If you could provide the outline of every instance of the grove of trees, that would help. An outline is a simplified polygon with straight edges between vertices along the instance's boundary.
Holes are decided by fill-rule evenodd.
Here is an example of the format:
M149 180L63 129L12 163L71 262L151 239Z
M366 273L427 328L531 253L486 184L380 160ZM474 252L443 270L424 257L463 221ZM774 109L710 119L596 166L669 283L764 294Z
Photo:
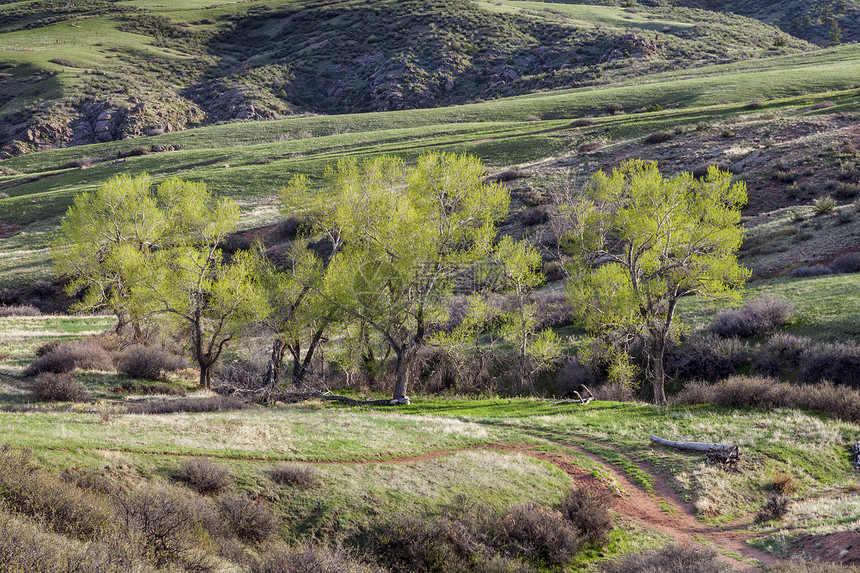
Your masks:
M394 378L392 403L406 403L415 357L428 343L446 346L461 357L484 359L480 338L488 328L508 346L517 393L526 392L537 374L552 365L561 353L561 340L552 329L540 327L539 313L528 297L543 281L541 256L534 245L499 234L498 224L509 216L510 194L502 184L488 181L481 161L468 155L426 154L411 166L395 158L345 159L326 172L323 188L316 190L307 177L295 176L281 192L284 213L300 222L300 230L287 253L274 262L260 243L246 250L223 250L226 239L236 230L240 215L234 201L213 199L203 184L168 179L155 187L147 175L114 177L96 191L78 196L68 211L53 252L58 272L69 278L68 292L79 296L78 311L108 309L118 317L118 329L129 329L139 339L153 326L183 343L199 367L201 388L210 388L214 369L226 346L255 329L270 336L268 367L259 376L260 388L273 391L284 381L284 360L291 359L290 382L304 385L323 344L329 341L344 369L356 368L370 376L390 358ZM653 384L655 403L665 403L663 356L675 330L675 311L681 296L728 296L749 276L733 256L740 244L739 212L746 199L743 184L732 184L729 174L713 169L701 180L685 174L665 179L654 164L631 160L609 174L598 172L583 189L572 189L557 204L564 234L558 238L567 253L568 295L578 322L594 335L613 341L624 358L636 343L645 352L647 379ZM446 330L448 303L456 285L472 278L469 311L456 328ZM492 313L483 298L490 287L508 299L506 311Z

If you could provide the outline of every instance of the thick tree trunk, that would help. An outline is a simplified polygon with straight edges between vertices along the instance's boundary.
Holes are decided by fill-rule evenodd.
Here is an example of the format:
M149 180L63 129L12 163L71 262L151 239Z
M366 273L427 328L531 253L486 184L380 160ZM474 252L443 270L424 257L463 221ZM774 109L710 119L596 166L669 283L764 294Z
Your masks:
M199 366L200 372L199 381L200 387L204 390L211 390L211 377L212 363L206 363L202 361L199 361Z
M407 357L408 351L402 349L400 350L395 350L396 357L395 360L395 385L393 397L394 400L399 400L405 398L407 385L408 362Z
M661 406L666 405L667 401L665 391L665 374L663 362L663 353L661 352L659 356L655 358L653 366L654 373L652 382L654 390L654 403Z

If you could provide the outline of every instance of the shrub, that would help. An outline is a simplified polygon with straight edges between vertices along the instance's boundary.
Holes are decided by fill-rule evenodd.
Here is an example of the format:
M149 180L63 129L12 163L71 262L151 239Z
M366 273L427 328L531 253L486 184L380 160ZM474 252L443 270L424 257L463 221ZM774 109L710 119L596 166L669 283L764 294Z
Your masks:
M792 370L800 367L802 356L811 345L811 341L807 338L781 333L773 335L764 345L759 347L752 361L752 369L754 373L763 376L779 377L785 370Z
M712 334L690 337L684 344L676 346L670 350L666 358L666 370L674 378L682 380L705 380L716 381L733 375L741 364L749 360L749 349L747 345L735 338L720 338Z
M782 408L797 408L822 412L849 422L860 422L860 392L846 386L837 386L830 382L795 385L768 378L739 376L713 384L698 382L690 383L671 400L675 404L708 404L731 407Z
M565 326L573 323L573 309L565 292L551 291L541 291L530 294L528 298L528 302L536 306L536 310L535 315L538 322L537 328L542 329L552 327Z
M724 310L719 313L716 320L710 329L711 333L724 338L760 336L786 324L791 320L794 314L794 305L785 298L774 296L764 295L747 303L738 310Z
M600 149L606 145L606 140L600 138L589 140L580 144L577 149L579 153L587 154L596 151Z
M0 305L0 317L22 317L39 316L42 314L40 310L32 305L26 304L22 305Z
M772 488L779 494L788 494L797 493L800 489L796 479L793 475L784 470L776 470L773 475Z
M97 163L98 159L91 157L82 157L77 159L76 159L69 162L64 165L65 168L74 168L85 169L90 167Z
M276 530L278 526L278 520L265 505L256 502L248 496L236 494L228 494L218 499L219 509L228 527L236 536L245 541L260 542L269 538Z
M590 117L585 117L583 118L578 118L571 122L570 127L576 128L577 127L584 127L592 125L594 123L594 119Z
M0 199L9 199L10 197L10 195L9 194L4 192L0 192Z
M759 511L756 515L755 522L760 523L782 519L787 514L788 508L788 500L785 498L777 496L773 496Z
M672 139L673 135L670 131L663 130L651 133L644 138L644 142L647 144L656 144L663 143Z
M315 468L310 465L304 465L292 463L284 463L273 467L271 471L273 479L280 484L306 489L310 489L319 485L319 480Z
M775 171L773 175L774 180L784 184L793 183L798 179L798 175L797 171L780 169Z
M720 561L716 553L712 550L696 546L683 547L671 544L658 550L644 553L636 553L620 561L609 563L601 570L605 573L728 573L731 569Z
M41 520L57 532L84 540L95 539L111 526L112 512L109 506L99 496L83 491L40 467L31 454L3 445L0 449L0 489L3 493L3 501L15 512Z
M179 478L191 485L198 493L205 494L217 494L230 487L231 482L228 470L225 466L216 463L206 459L198 458L184 459L180 466L179 473Z
M556 375L556 381L557 395L567 398L575 396L574 391L583 392L583 385L588 386L592 391L599 380L598 374L593 366L580 362L577 358L573 358L565 362Z
M111 391L116 394L154 395L185 396L188 391L184 386L162 383L144 383L133 381L124 382L111 388Z
M372 537L375 552L392 571L399 573L431 573L453 573L468 570L462 555L455 544L456 539L467 540L475 534L465 528L459 528L447 520L429 520L417 515L403 514L380 526L373 532ZM470 547L471 543L466 542L459 547Z
M36 349L35 354L37 357L41 357L53 351L63 344L62 340L54 339L56 340L51 340L41 345Z
M180 357L161 348L153 346L133 346L126 350L118 361L117 371L131 378L156 381L167 381L168 373L177 371L185 367L185 361Z
M833 274L833 272L830 268L819 265L813 266L800 266L796 267L790 271L789 276L795 278L803 278Z
M265 557L261 559L250 567L250 573L373 573L379 569L362 564L343 550L323 547L307 546L302 546L294 548L281 547L272 551L267 551Z
M494 525L495 538L508 550L525 557L555 565L560 565L568 561L578 550L582 541L576 527L565 519L560 512L535 503L524 503L512 507Z
M129 405L128 412L132 414L148 414L152 415L182 412L210 412L228 410L242 409L249 405L246 401L238 397L213 396L205 398L184 398L155 400L142 403Z
M851 253L847 253L839 256L829 265L829 269L835 273L843 274L860 272L860 253L856 252Z
M276 230L277 236L282 239L286 239L291 240L296 238L301 231L304 224L302 220L296 217L290 217L283 220L277 225Z
M589 542L602 545L608 542L610 533L613 527L613 518L610 511L611 501L611 494L604 490L596 492L582 488L578 488L569 490L561 504L561 514L573 523Z
M758 109L763 107L764 103L763 99L759 98L755 98L751 100L750 100L748 104L748 107L754 109Z
M846 200L854 199L860 196L860 183L855 183L842 182L838 183L834 192L836 198Z
M532 226L545 223L550 220L550 215L546 209L541 207L537 207L524 212L521 216L520 219L523 224L527 226Z
M81 402L85 401L88 397L88 393L84 385L78 382L69 373L57 373L45 372L37 376L33 384L33 394L36 399L42 401Z
M607 115L615 115L619 113L623 113L624 109L623 105L619 103L611 103L605 106L605 111Z
M76 368L87 370L113 370L113 364L112 355L92 339L85 339L69 343L60 344L35 360L23 373L27 376L32 376L43 372L60 373L70 372Z
M192 571L210 571L212 567L208 554L200 548L196 533L202 525L199 506L196 506L186 491L171 486L155 484L148 484L138 488L128 497L118 495L113 498L118 507L118 517L130 538L139 545L139 552L159 568L172 563L177 563Z
M768 573L860 573L860 567L830 563L818 562L811 562L798 559L791 559L793 560L780 561L768 568Z
M803 355L803 366L801 376L805 382L817 382L825 380L837 381L841 384L860 389L860 346L847 343L835 342L837 343L819 343L811 346Z
M836 200L831 196L828 195L814 200L813 203L813 213L820 216L832 213L835 209L837 205Z
M606 383L598 386L592 389L595 399L601 401L634 402L636 398L632 389L627 385L620 383Z

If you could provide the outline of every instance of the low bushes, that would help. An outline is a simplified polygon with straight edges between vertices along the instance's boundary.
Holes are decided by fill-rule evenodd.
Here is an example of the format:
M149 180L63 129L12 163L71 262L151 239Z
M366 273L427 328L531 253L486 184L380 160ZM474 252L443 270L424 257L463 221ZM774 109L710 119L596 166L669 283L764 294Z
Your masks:
M210 412L228 410L242 409L248 406L248 402L238 397L214 396L205 398L195 398L191 397L148 401L143 403L133 404L128 405L128 414L164 414L182 412Z
M88 392L84 385L76 381L70 374L66 373L56 374L48 372L38 375L33 384L33 395L35 399L40 401L81 402L86 401L88 397Z
M69 372L77 368L88 370L114 370L112 355L106 350L95 339L84 339L73 342L59 344L46 351L43 355L35 360L23 373L27 376L32 376L43 372L60 373Z
M75 538L85 540L96 539L110 527L113 516L110 506L100 497L82 490L50 473L40 468L35 459L28 453L4 446L0 448L0 489L3 493L2 499L9 509L29 517L42 521L57 532Z
M448 514L434 518L408 514L401 515L387 523L374 529L369 536L372 550L392 572L492 572L523 573L535 571L530 562L544 566L560 566L568 562L586 540L602 543L608 536L612 520L603 497L573 491L568 494L559 510L533 503L515 504L499 515L485 507L465 506L457 501Z
M739 309L735 310L724 310L719 313L716 320L710 329L711 333L724 338L735 337L747 337L764 335L775 329L788 323L794 315L794 305L786 299L779 297L766 295L749 302Z
M292 463L283 463L273 467L271 471L272 476L275 481L281 484L304 489L310 489L317 486L319 482L315 468L310 465L304 465Z
M561 504L561 514L576 526L589 542L601 545L607 542L613 526L613 516L609 509L611 505L611 496L606 490L597 492L581 488L569 490Z
M729 566L721 562L713 550L693 545L684 547L671 544L658 550L644 553L636 553L619 561L605 565L601 571L605 573L727 573L732 570Z
M0 318L5 317L20 317L39 316L42 314L40 310L34 306L29 304L22 304L18 305L0 305Z
M168 373L177 371L185 367L186 363L182 358L161 348L153 346L133 346L124 352L117 362L117 371L131 378L155 381L167 381Z
M274 534L278 526L278 521L274 514L263 504L256 502L248 496L237 494L228 494L218 499L218 503L221 514L228 527L236 536L245 541L258 542L264 541Z
M737 408L743 407L766 408L795 408L818 411L849 422L860 422L860 391L826 382L797 385L762 377L736 376L717 383L693 382L671 400L672 404L709 404Z
M554 565L560 565L567 562L579 549L582 543L581 535L575 525L565 520L561 512L535 503L526 503L513 506L493 526L495 540L501 543L505 550L530 559Z
M181 464L179 471L179 477L193 487L198 493L205 494L217 494L229 488L231 483L228 469L224 466L206 459L198 458L184 460Z
M378 569L361 563L343 550L322 547L308 546L302 546L297 548L281 547L272 551L267 551L266 556L255 563L250 568L250 573L383 573Z

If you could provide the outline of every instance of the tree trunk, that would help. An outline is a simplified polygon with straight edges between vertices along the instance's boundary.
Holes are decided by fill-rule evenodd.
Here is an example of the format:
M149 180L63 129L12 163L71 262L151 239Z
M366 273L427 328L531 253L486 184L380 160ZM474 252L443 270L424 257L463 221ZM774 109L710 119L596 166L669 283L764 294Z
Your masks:
M653 367L654 373L652 382L654 390L654 403L661 406L666 405L667 401L665 391L665 376L662 352L659 356L655 358Z
M651 361L651 381L654 392L654 403L661 406L666 405L667 401L665 391L665 379L664 360L666 341L665 334L659 333L657 334L652 334L649 344L651 347L650 357Z
M283 357L287 348L285 343L280 339L276 339L273 345L266 371L262 378L261 388L269 390L273 390L277 388L280 382L280 377L283 364Z
M393 399L397 400L405 398L406 394L408 366L408 351L404 349L399 350L395 349L396 358L395 363L395 385Z
M200 387L204 390L211 390L211 377L212 363L205 363L203 360L199 361L200 374L199 381Z

